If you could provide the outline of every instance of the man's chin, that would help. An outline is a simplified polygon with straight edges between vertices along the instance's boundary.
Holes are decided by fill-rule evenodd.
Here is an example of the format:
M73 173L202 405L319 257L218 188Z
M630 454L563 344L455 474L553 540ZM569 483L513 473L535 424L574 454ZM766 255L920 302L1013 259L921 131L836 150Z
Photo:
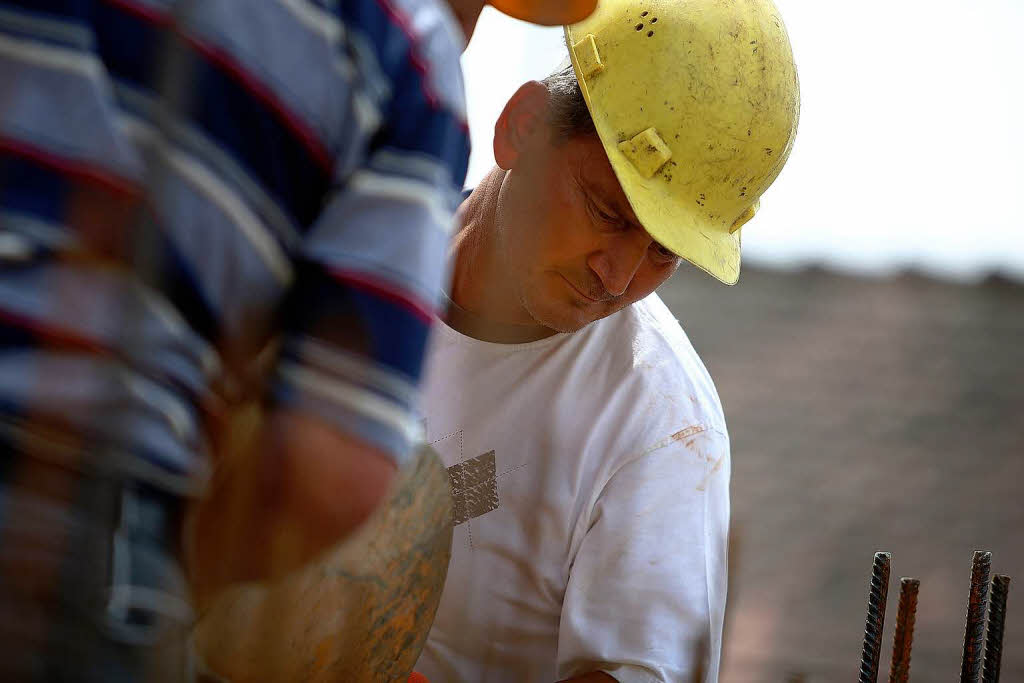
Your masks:
M553 323L546 322L541 324L559 333L574 333L579 331L594 321L592 320L587 320L589 321L568 323L563 322Z
M559 333L573 333L581 330L588 325L616 311L602 311L598 314L586 308L580 308L571 304L563 310L552 310L548 307L533 307L527 306L527 310L537 323L555 331Z

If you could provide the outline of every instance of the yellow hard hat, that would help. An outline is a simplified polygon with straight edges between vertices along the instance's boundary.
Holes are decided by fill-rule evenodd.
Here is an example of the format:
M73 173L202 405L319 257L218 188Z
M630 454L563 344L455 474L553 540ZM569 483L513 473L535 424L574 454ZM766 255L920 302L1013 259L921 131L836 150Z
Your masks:
M555 26L580 21L592 13L598 0L492 0L488 3L509 16L537 24Z
M799 82L789 39L781 17L771 0L600 0L597 10L584 21L565 27L565 35L575 73L612 167L642 226L662 245L727 284L736 284L740 269L740 227L756 213L760 197L779 174L792 149L799 115Z

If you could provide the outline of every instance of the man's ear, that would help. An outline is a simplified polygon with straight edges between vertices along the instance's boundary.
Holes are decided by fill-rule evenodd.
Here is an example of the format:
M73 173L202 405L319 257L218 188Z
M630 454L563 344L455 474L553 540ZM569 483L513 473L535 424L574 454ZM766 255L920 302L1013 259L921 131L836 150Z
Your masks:
M497 165L505 170L509 170L515 166L525 149L541 135L547 135L548 92L545 85L537 81L529 81L521 86L510 99L498 119L495 127L494 144L494 154Z

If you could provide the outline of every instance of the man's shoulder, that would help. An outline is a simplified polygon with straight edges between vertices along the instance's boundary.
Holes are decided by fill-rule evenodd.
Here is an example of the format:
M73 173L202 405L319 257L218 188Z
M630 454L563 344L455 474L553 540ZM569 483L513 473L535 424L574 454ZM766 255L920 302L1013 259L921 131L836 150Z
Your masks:
M614 328L609 330L609 336L616 339L609 349L625 372L654 384L661 383L696 385L707 383L711 381L706 367L677 319L656 294L655 293L625 309L608 320Z
M611 381L629 389L638 399L657 398L652 417L674 423L706 423L724 427L724 419L718 394L709 372L677 319L657 295L653 294L608 319L607 338L604 345Z
M635 353L662 358L684 365L696 363L703 369L703 364L678 320L655 292L629 308L628 320L636 340L640 344L635 346Z

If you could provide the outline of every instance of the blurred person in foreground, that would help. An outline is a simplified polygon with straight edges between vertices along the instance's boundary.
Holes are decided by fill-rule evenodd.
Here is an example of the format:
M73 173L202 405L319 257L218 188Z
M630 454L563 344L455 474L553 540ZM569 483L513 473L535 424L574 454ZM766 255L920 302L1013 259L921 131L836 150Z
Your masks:
M299 566L354 530L377 507L397 468L409 460L416 427L412 411L427 330L439 291L450 220L466 170L468 147L459 56L485 2L478 0L231 1L36 0L0 2L0 482L0 677L4 680L185 680L191 676L185 639L192 614L180 560L187 554L202 598L233 581L279 576ZM247 401L262 401L267 415L245 483L253 487L229 529L211 520L188 548L182 548L182 512L205 489L231 408ZM586 16L594 0L548 6L526 0L495 0L494 4L523 17L558 23Z
M497 164L460 207L452 249L453 277L447 318L432 331L424 393L427 439L450 468L456 525L447 583L418 670L434 681L703 681L717 681L726 591L730 451L725 419L713 382L674 317L654 292L686 260L727 284L736 283L740 262L739 233L789 156L799 113L799 87L788 36L772 2L603 0L590 18L565 29L573 66L539 82L527 82L510 99L496 125L493 147Z

